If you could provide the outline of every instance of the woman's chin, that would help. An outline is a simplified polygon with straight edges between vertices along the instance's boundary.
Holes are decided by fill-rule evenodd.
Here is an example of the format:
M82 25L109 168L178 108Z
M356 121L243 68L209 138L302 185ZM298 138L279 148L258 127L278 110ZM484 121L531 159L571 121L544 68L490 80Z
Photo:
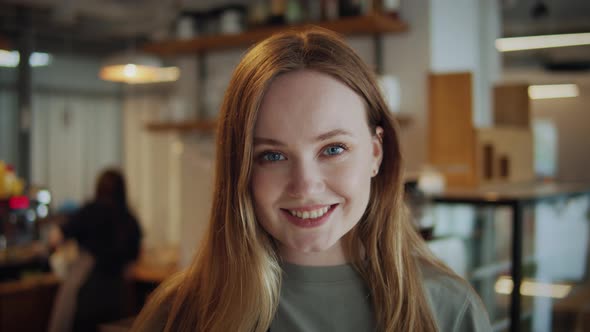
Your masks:
M304 263L308 263L305 265L315 265L314 262L322 262L324 263L332 261L341 261L343 256L343 251L338 242L333 243L326 241L318 242L311 243L307 242L303 243L291 243L286 246L282 246L281 251L281 256L288 262L299 264Z

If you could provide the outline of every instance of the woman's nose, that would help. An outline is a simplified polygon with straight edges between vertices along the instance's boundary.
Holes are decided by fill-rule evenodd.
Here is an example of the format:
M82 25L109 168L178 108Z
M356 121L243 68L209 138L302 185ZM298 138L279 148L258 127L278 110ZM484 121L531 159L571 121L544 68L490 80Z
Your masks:
M323 192L325 188L324 177L319 166L310 161L303 161L294 164L291 169L288 190L289 195L296 198L312 197L317 194Z

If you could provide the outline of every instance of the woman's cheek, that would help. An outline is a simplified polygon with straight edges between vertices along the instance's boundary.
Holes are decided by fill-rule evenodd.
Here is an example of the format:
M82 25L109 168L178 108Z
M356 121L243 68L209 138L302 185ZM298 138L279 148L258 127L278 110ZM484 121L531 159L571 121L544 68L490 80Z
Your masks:
M254 170L252 177L252 189L256 200L261 200L266 201L272 198L274 192L280 191L283 185L284 180L284 176L281 170L268 167L261 166Z
M369 183L370 183L370 172L366 163L357 162L348 162L337 165L330 170L328 176L332 185L347 190L359 190Z

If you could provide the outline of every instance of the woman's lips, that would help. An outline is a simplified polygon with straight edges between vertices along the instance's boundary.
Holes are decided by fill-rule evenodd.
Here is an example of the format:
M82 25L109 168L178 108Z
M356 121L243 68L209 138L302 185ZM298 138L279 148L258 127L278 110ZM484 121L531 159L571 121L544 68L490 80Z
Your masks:
M329 206L328 210L322 215L318 217L314 218L308 218L304 219L292 214L290 211L297 211L300 216L303 212L307 212L309 215L309 211L314 211L321 210L322 206L307 207L302 209L281 209L282 212L287 220L296 226L304 228L310 228L317 227L325 223L339 204L334 204Z

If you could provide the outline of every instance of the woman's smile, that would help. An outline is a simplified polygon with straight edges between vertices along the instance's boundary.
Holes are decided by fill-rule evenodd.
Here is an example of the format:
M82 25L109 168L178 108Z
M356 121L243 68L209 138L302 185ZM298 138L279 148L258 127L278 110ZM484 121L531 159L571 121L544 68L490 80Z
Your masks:
M284 213L287 220L295 225L299 227L308 228L321 226L323 224L329 219L333 211L337 208L338 204L331 205L327 205L307 207L294 209L281 209Z

